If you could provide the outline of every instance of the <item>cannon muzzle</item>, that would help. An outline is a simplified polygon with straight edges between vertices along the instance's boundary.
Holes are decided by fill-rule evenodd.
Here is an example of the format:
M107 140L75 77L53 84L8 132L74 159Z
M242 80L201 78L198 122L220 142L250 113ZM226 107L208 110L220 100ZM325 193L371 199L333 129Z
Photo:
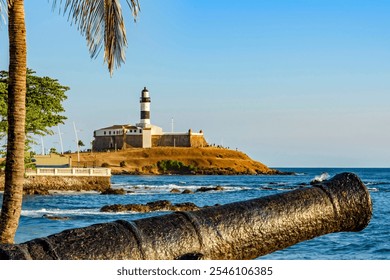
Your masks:
M250 200L206 208L198 211L176 212L167 215L130 221L119 220L114 222L97 224L86 227L67 230L47 237L35 239L21 244L11 245L0 245L0 259L109 259L113 260L124 259L166 259L252 259L325 234L344 231L360 231L368 225L372 214L372 204L368 190L357 176L351 173L342 173L329 180L315 185L283 193Z

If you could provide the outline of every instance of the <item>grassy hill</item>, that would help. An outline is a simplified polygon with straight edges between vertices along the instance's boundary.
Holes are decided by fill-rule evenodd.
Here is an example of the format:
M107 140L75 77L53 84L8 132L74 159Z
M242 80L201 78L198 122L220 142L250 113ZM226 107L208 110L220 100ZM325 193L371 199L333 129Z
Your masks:
M107 167L111 168L113 174L274 174L280 172L269 168L265 165L250 158L245 154L241 152L222 148L209 147L203 148L191 148L155 147L157 148L141 149L142 148L127 149L123 151L109 152L80 153L80 162L78 163L77 154L71 154L73 167L89 167L93 166L98 167Z

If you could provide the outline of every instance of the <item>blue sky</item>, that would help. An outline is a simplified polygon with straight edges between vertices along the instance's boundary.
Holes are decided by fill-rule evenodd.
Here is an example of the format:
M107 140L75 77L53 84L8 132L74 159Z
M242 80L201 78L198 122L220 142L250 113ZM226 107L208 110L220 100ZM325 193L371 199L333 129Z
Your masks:
M152 98L151 122L170 132L173 117L175 131L204 130L208 142L243 151L253 158L269 166L280 167L287 166L390 167L390 15L390 1L337 0L299 1L266 0L250 1L167 0L163 1L140 0L141 10L137 23L133 23L126 3L122 0L129 44L126 55L126 62L110 76L101 54L94 61L89 56L85 40L66 18L51 10L51 3L40 1L26 1L28 49L28 66L39 74L57 78L61 83L70 87L65 105L68 121L61 128L65 150L76 148L73 121L76 125L79 138L86 144L92 140L93 130L114 124L135 123L139 121L139 95L145 85L149 90ZM8 69L7 30L3 23L0 33L0 69ZM58 134L44 139L45 148L60 147Z

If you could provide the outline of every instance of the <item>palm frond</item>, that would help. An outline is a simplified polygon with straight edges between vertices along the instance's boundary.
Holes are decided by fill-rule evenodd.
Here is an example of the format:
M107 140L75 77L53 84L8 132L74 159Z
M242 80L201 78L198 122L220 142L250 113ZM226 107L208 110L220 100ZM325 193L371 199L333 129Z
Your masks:
M136 21L136 19L140 10L140 8L139 1L137 0L126 0L131 11L132 11L132 16L133 14L134 21Z
M6 19L5 16L7 13L8 12L7 5L8 2L5 0L0 0L0 16L3 22L6 23Z
M114 68L118 68L125 59L125 49L127 45L126 31L122 13L122 9L119 0L53 0L53 9L59 4L61 12L61 6L63 6L63 13L68 15L68 21L76 25L81 34L85 36L91 57L96 58L104 46L104 60L107 64L111 75L112 75ZM134 18L136 18L140 9L138 0L126 0Z

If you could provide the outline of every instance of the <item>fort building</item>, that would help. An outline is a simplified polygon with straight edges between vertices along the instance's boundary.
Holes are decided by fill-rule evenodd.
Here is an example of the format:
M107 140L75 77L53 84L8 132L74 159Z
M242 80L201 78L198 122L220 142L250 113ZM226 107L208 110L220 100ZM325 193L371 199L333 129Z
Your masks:
M202 130L196 133L190 129L186 132L164 132L162 128L155 125L151 124L150 116L151 100L149 92L146 87L141 91L140 104L140 122L135 124L128 124L114 125L96 130L94 132L93 151L103 151L120 149L133 148L171 147L203 147L208 145L206 141Z

